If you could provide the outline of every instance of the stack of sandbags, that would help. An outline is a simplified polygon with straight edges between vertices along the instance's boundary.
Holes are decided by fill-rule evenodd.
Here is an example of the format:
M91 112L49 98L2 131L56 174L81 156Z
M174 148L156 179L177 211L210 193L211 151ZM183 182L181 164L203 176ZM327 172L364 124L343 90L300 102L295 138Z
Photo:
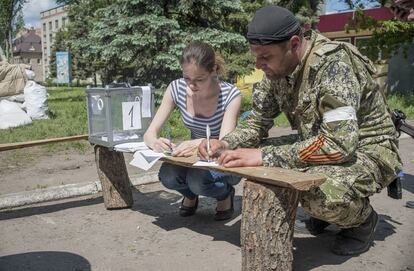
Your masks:
M29 66L25 64L10 64L6 62L0 62L0 97L16 95L22 93L27 82L27 78L25 70L29 68Z
M20 108L19 104L9 101L5 100L1 100L3 101L0 101L0 129L5 129L15 127L32 123L32 121L28 114Z
M28 115L33 119L48 119L48 109L47 96L47 92L45 87L31 80L28 80L24 89L24 99L25 101L23 105L25 106Z

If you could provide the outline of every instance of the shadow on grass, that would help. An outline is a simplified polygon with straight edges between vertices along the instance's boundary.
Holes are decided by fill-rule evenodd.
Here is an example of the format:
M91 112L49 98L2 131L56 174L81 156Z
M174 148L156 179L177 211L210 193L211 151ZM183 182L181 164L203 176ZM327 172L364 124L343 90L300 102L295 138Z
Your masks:
M91 271L91 266L88 260L83 257L76 254L71 253L67 252L49 251L39 251L37 252L32 252L9 255L0 257L0 269L3 271L23 271L32 270L53 271L57 270L62 271Z

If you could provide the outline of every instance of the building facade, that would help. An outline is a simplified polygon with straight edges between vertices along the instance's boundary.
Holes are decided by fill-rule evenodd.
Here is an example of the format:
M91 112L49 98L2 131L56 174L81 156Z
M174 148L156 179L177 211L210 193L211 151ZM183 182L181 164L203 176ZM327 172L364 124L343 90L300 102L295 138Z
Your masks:
M50 69L49 65L50 61L50 57L52 52L52 48L54 40L56 34L60 29L65 27L68 22L67 6L63 5L55 8L44 11L40 13L41 17L42 27L42 37L43 69L43 80L49 79Z
M387 55L379 48L372 57L377 59L376 64L378 75L377 81L381 84L386 84L387 90L391 93L398 93L402 94L414 92L414 39L405 53L402 47L395 55ZM355 11L350 11L346 12L322 15L321 14L319 23L317 27L320 32L325 36L333 40L340 41L349 42L356 46L363 54L368 55L366 45L372 35L372 31L366 30L353 31L355 30L346 31L346 25L355 15ZM386 21L394 19L393 13L386 7L369 9L364 10L364 15L371 17L378 21Z
M322 15L318 18L320 19L317 28L324 36L329 38L332 40L348 42L356 46L364 53L364 46L370 38L373 32L369 30L361 30L357 31L353 30L346 31L346 26L349 22L349 20L353 18L355 14L355 11L348 11L344 12ZM393 20L394 16L388 8L384 7L379 7L381 8L376 8L364 10L364 14L375 19L379 21ZM383 59L387 57L379 55L378 58Z
M29 28L31 29L24 29L18 33L13 41L13 62L16 64L24 63L30 65L32 70L35 72L35 81L43 81L43 72L42 49L42 45L40 33L40 29Z

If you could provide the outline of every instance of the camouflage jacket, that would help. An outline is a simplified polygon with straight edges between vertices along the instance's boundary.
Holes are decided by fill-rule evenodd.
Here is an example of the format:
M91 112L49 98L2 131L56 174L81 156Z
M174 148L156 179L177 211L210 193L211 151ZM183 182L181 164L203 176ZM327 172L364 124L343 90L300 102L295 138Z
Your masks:
M361 55L355 47L350 44L331 41L313 31L305 32L305 38L309 39L307 50L302 60L291 75L283 79L273 80L265 77L253 91L252 115L245 124L239 126L231 133L222 139L227 141L232 149L239 147L258 147L264 138L268 137L268 131L273 125L273 119L283 111L286 115L293 129L298 129L298 135L292 136L286 145L269 144L261 147L263 162L265 166L279 166L287 168L298 168L324 164L341 164L355 158L357 150L366 153L381 166L385 166L385 172L389 179L401 168L401 161L398 155L396 132L383 96L373 76L376 70L372 63L365 57Z

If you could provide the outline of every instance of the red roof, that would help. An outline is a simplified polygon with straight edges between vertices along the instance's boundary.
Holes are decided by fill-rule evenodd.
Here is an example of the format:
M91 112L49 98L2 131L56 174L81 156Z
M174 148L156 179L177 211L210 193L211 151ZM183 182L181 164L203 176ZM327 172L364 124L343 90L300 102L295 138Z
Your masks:
M34 28L33 30L29 30L28 32L17 38L13 40L13 53L28 52L42 53L41 44L41 38L40 36L36 34L36 30Z
M338 13L323 15L319 16L319 22L317 28L321 33L327 32L331 32L342 31L345 29L345 25L348 23L348 19L354 15L354 10L349 12ZM380 8L370 9L364 10L365 15L372 17L377 20L383 21L386 20L390 20L395 17L389 9L385 7Z

